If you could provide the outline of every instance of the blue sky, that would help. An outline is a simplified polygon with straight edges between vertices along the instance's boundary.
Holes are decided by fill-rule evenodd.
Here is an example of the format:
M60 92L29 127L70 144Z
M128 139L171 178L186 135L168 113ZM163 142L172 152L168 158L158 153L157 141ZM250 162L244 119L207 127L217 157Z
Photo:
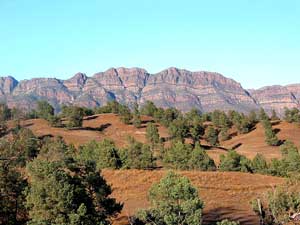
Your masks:
M161 0L58 0L44 1L38 0L0 0L0 76L12 75L17 79L28 79L34 77L49 77L68 78L77 72L84 72L88 75L114 67L143 67L153 74L171 66L193 70L203 70L219 72L238 81L246 88L255 88L266 85L277 84L300 83L300 0Z

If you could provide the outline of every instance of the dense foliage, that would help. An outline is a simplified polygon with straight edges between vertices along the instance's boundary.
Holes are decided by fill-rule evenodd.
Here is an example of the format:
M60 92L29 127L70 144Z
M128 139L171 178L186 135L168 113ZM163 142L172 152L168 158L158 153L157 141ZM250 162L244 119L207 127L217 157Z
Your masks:
M136 215L136 219L135 224L142 224L153 225L157 224L162 225L172 225L176 224L189 225L202 225L202 213L204 205L203 201L198 197L198 191L193 187L188 179L172 172L169 172L165 177L161 179L159 183L154 184L149 191L149 199L151 203L152 207L146 210L142 210Z

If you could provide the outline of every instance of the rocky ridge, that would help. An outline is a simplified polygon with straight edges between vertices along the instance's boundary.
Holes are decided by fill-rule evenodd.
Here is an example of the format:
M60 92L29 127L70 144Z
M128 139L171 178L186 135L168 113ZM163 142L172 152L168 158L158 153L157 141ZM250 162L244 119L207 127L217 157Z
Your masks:
M74 104L89 107L100 106L114 99L124 104L130 105L134 102L142 104L149 100L154 102L157 106L164 107L175 107L183 111L187 111L194 107L204 112L211 111L217 109L226 110L235 110L247 113L251 110L256 110L262 107L269 111L274 109L281 115L285 107L295 107L300 108L300 84L294 84L286 86L275 86L265 87L255 90L246 90L237 82L218 73L202 71L197 72L193 72L186 70L172 67L155 74L150 74L146 70L139 68L122 68L111 68L104 72L97 73L90 77L87 76L83 73L78 73L69 79L63 80L52 78L36 78L28 80L17 81L12 77L0 77L0 100L7 103L11 107L15 107L27 109L34 108L38 99L45 99L51 102L58 110L60 104Z

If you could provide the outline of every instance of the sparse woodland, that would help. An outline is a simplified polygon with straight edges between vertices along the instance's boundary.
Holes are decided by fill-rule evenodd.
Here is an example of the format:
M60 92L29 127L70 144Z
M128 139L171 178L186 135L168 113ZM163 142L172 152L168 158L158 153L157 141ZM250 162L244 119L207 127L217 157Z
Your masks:
M76 106L62 106L60 113L55 113L53 108L47 101L39 101L35 110L24 112L18 109L10 109L3 103L0 107L0 199L0 224L58 225L77 224L111 224L113 218L121 212L123 204L110 196L113 190L100 173L102 169L120 170L128 169L151 170L165 169L173 170L214 171L231 171L262 174L287 178L287 183L267 193L265 199L252 199L253 211L259 216L262 224L285 224L300 216L300 151L292 141L279 139L272 125L280 120L274 111L270 117L262 108L258 113L253 111L246 115L235 111L224 112L218 110L203 114L195 110L183 113L174 108L163 109L157 107L150 101L141 106L134 104L129 107L114 101L109 102L104 106L92 109ZM199 197L198 191L187 178L174 172L170 172L149 189L150 208L141 210L129 218L130 224L165 225L201 225L203 220L202 216L205 203ZM20 121L31 118L41 118L47 120L50 126L62 129L81 129L84 117L105 113L113 113L119 115L121 121L139 128L144 125L141 116L145 115L154 119L146 124L146 143L139 142L133 136L128 136L127 145L120 149L112 140L92 141L78 147L66 143L61 137L38 137L29 129L21 125ZM232 138L233 130L239 135L250 133L260 122L263 126L266 145L279 146L283 157L269 161L261 154L257 154L252 160L240 154L233 149L221 156L218 164L206 153L210 147L221 147L221 143ZM300 110L287 108L283 119L289 123L300 123ZM160 136L157 124L166 126L170 135L167 139ZM222 220L217 225L237 225L238 221ZM14 125L9 127L8 122ZM164 144L168 141L169 145Z

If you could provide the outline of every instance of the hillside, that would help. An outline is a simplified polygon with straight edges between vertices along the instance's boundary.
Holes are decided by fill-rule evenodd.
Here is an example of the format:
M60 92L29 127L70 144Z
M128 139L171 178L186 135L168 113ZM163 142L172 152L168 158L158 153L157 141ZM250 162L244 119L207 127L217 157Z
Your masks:
M249 202L256 197L262 196L265 191L283 182L282 178L252 174L228 172L193 172L178 172L181 174L188 177L191 181L199 190L199 195L205 202L204 218L205 224L210 224L219 220L227 218L234 220L239 220L244 225L259 225L258 219L251 209ZM113 196L118 200L125 203L123 212L115 223L116 225L127 224L127 216L131 215L136 212L139 208L146 208L150 205L147 200L147 191L153 183L157 182L167 171L150 171L128 170L119 170L115 171L109 170L104 170L103 175L113 187Z
M150 74L146 70L139 68L112 68L104 72L97 73L90 77L82 73L78 73L69 79L63 80L52 78L37 78L18 81L12 77L4 77L0 78L0 101L5 102L11 107L30 109L34 108L38 99L46 99L58 109L60 104L74 104L89 107L101 106L114 99L123 104L130 104L136 102L142 105L148 100L152 101L158 106L166 108L169 107L174 107L182 111L189 111L192 107L204 112L212 111L216 109L226 110L234 110L247 113L251 110L256 110L263 106L269 113L271 109L275 109L279 114L283 113L284 107L300 107L300 85L296 84L287 86L276 86L266 87L256 90L244 90L241 84L218 73L205 71L193 72L186 70L172 67L155 74Z
M188 171L177 171L191 179L191 181L199 190L200 196L205 202L204 218L205 224L210 224L216 221L227 218L234 220L239 220L241 224L258 225L259 221L251 209L250 200L263 195L269 189L284 182L283 178L254 174L234 172L210 172ZM146 143L145 132L146 123L153 120L150 116L142 116L142 128L136 128L132 125L126 125L120 121L119 115L110 113L108 114L98 114L93 116L85 117L82 128L70 130L63 128L56 128L48 126L48 122L42 119L36 119L26 120L21 122L22 126L29 128L38 136L62 136L67 143L79 146L92 140L101 140L105 138L112 139L118 147L126 146L128 134L134 137L139 141ZM104 169L102 173L113 189L113 197L124 203L124 209L121 214L114 222L115 225L123 225L128 224L127 217L134 214L139 208L145 208L149 206L147 199L147 191L152 184L158 181L167 172L164 168L153 170L114 170ZM253 158L258 153L263 154L268 160L281 157L279 147L271 147L265 144L264 131L261 124L257 124L257 126L249 133L241 135L233 135L232 139L220 143L219 147L210 148L206 146L207 152L215 161L218 165L220 154L226 154L227 150L234 148L240 153L249 158ZM276 131L280 140L292 140L298 146L300 146L300 142L298 138L300 134L300 127L294 124L290 124L286 122L273 122L273 127ZM156 123L161 137L169 137L168 129ZM205 141L201 140L201 144L208 145Z
M152 121L151 117L143 116L142 119L144 125L140 128L136 128L132 125L127 125L121 122L118 115L112 114L99 114L94 116L86 117L83 123L83 128L73 130L69 130L64 128L55 128L48 125L48 122L42 119L35 119L23 121L22 124L33 131L37 136L62 136L67 143L71 143L78 146L93 140L101 140L105 138L112 139L118 147L123 147L126 145L128 136L133 136L139 141L145 143L146 125L147 121ZM270 146L265 143L264 131L261 124L258 124L254 130L249 133L233 136L232 139L220 143L220 147L214 147L207 150L208 154L218 163L220 154L226 154L227 150L233 149L251 159L258 153L263 154L268 160L282 157L278 146ZM281 122L272 126L277 131L278 138L281 140L291 140L298 146L300 146L300 141L298 137L300 136L300 127L296 125L285 122ZM157 124L161 138L169 136L167 128ZM202 144L207 144L204 140L200 140Z

